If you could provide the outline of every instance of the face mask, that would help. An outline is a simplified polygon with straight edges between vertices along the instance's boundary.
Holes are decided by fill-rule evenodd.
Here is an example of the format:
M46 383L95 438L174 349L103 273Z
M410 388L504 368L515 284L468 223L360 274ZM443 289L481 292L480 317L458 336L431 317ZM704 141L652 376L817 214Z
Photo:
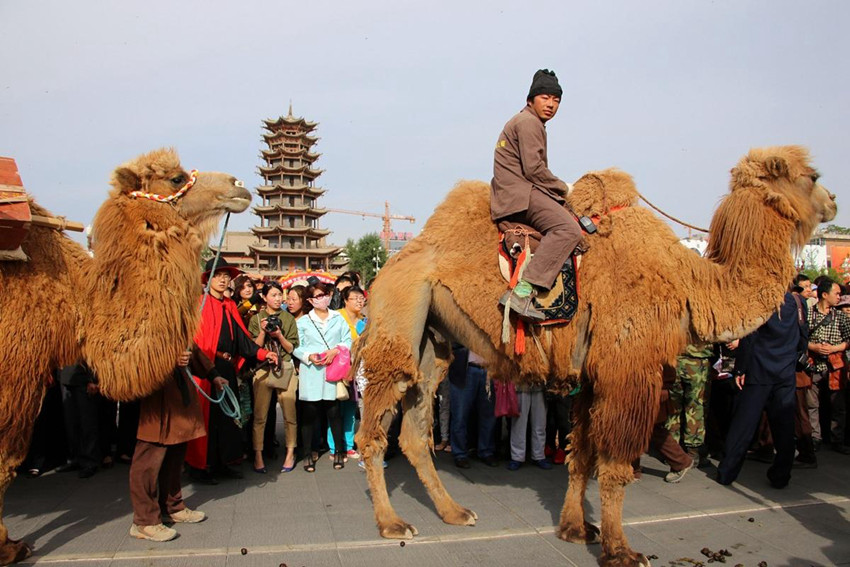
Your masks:
M326 295L326 296L318 298L311 298L310 300L313 307L317 309L324 310L328 309L330 303L331 297Z

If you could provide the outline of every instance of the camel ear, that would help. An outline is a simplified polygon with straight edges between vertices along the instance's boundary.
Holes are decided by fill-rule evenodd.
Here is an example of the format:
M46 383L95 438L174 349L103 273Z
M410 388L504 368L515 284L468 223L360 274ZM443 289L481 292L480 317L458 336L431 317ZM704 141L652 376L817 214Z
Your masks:
M785 159L780 157L771 157L766 160L765 165L768 175L773 178L777 178L787 177L789 170L788 165Z
M130 169L125 167L118 167L113 174L113 185L123 193L131 193L129 192L140 190L142 186L141 178L134 172Z

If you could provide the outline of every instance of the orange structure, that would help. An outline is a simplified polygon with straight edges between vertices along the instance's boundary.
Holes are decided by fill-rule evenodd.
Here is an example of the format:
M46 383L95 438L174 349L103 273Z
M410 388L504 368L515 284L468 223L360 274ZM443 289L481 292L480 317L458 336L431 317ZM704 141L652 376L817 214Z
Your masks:
M384 244L385 251L390 252L390 241L393 234L391 230L390 220L407 220L414 224L415 218L411 216L397 215L390 215L389 201L385 201L385 210L384 214L366 212L331 208L326 209L327 212L333 212L338 213L358 215L363 217L367 216L381 218L383 219L383 224L381 238Z

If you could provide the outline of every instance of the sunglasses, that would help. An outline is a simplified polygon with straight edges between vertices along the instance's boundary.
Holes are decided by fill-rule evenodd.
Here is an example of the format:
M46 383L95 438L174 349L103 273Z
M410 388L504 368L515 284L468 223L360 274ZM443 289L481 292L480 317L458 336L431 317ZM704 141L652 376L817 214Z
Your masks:
M321 293L316 295L315 295L310 299L319 299L324 297L328 297L326 293Z

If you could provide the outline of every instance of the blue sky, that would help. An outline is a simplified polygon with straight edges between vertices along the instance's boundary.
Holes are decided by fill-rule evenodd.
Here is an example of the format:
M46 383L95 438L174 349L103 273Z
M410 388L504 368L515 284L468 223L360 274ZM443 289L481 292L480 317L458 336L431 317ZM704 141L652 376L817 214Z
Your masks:
M850 61L850 36L846 32L850 2L735 1L549 2L391 2L126 1L122 2L2 0L0 4L0 154L16 158L26 187L48 210L88 224L107 193L110 172L120 163L156 147L175 146L187 168L231 172L253 187L259 184L262 119L286 114L291 99L295 114L317 122L325 207L381 212L386 199L393 213L417 217L417 224L395 221L394 230L416 232L458 179L490 179L494 143L504 123L521 108L535 69L555 69L565 91L559 115L548 125L550 169L568 182L591 170L617 166L633 174L641 192L674 215L704 227L727 186L729 170L751 146L801 144L810 147L823 181L839 198L838 224L850 226L847 201ZM380 219L331 214L322 219L333 244L380 229ZM245 230L258 220L248 212L231 220L231 228Z

